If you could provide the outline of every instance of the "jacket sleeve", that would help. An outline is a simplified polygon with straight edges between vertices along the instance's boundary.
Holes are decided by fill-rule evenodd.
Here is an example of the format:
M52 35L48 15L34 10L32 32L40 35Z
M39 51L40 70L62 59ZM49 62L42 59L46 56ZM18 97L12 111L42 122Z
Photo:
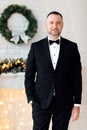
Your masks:
M26 66L25 77L25 91L27 96L28 104L30 100L31 101L32 100L33 102L34 98L34 96L35 92L34 94L35 82L35 76L36 70L35 61L34 50L33 43L31 46L30 52L29 52Z
M73 75L74 79L74 103L77 104L81 104L82 88L82 73L81 72L82 68L81 63L80 56L77 45L76 45L74 49L74 71L73 69L74 73L74 77Z

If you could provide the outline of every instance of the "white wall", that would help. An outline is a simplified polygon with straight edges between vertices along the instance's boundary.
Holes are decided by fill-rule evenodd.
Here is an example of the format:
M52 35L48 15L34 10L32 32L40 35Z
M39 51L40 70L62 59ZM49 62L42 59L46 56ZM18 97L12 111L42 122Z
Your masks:
M87 13L86 15L87 9L87 0L66 0L67 4L70 14L72 21L72 28L73 34L75 39L78 43L80 51L81 54L83 67L87 67L87 54L86 56L87 48Z

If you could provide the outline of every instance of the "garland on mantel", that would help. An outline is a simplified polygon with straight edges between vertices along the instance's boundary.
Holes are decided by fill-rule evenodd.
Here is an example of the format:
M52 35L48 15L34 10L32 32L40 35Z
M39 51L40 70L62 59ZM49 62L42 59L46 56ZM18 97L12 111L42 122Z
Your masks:
M15 45L15 42L11 41L12 35L12 33L9 29L7 25L8 20L11 16L11 15L15 13L19 13L23 15L29 22L29 25L26 31L25 30L25 34L31 38L33 38L33 37L37 31L37 27L38 27L36 18L35 17L30 9L28 9L24 6L15 5L11 5L7 7L1 15L0 20L0 32L2 35L2 36L6 37L4 38L10 42L14 43ZM17 43L17 44L24 43L23 38L22 40L20 36L19 35L19 39Z
M5 73L12 73L25 72L26 66L26 60L25 60L22 58L19 58L15 59L5 59L1 61L0 62L0 74Z

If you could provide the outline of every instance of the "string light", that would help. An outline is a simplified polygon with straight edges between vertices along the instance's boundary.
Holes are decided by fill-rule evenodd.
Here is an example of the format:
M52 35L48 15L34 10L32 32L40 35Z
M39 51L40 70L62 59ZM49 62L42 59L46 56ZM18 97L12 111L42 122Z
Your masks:
M13 59L9 58L11 59L5 59L1 61L0 62L0 74L5 73L10 73L10 72L14 73L21 72L25 72L26 66L26 59L21 58Z
M28 103L27 105L27 98L26 100L25 90L23 89L14 89L0 88L0 130L23 130L32 128L32 124L31 107Z
M7 124L5 127L5 129L9 129L9 125Z
M3 103L4 102L0 101L0 105L3 105Z
M6 114L8 114L8 111L6 110L3 112Z

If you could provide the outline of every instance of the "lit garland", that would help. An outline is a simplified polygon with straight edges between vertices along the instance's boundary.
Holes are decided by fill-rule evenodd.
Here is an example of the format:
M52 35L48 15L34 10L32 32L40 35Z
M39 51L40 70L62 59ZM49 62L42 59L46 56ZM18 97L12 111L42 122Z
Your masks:
M25 72L26 66L26 60L25 60L22 58L18 58L16 59L6 59L2 61L0 61L0 74L5 73L12 73L10 72L14 73L21 72Z

